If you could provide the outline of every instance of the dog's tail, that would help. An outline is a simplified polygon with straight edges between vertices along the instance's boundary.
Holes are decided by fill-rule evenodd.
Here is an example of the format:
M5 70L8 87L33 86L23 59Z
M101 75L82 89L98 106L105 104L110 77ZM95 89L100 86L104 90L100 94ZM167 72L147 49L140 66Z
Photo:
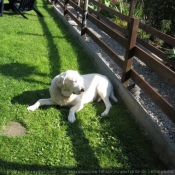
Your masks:
M110 97L114 102L118 102L117 98L114 96L114 91L112 89L110 96Z

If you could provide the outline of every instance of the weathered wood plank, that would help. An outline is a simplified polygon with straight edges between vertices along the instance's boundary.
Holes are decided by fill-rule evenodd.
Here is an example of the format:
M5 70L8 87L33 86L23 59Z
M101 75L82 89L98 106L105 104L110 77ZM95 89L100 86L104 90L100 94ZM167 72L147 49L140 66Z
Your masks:
M130 5L129 14L129 18L132 18L134 13L135 5L135 1L133 0L129 3L132 3ZM127 26L128 31L129 30L130 24L128 21ZM126 36L128 36L127 34Z
M151 34L155 36L169 44L173 46L174 48L175 46L175 38L172 37L166 34L165 34L158 30L154 28L140 22L139 24L139 28L145 31L146 32Z
M149 54L138 46L136 46L135 49L135 56L145 63L148 67L149 67L165 80L167 82L171 85L175 87L175 72L171 70L171 69L167 67L162 63Z
M101 14L90 8L89 7L89 12L91 12L99 18L96 19L99 19L100 17L101 22L105 21L107 25L114 29L119 31L120 32L125 36L128 36L129 33L128 30L125 29L116 24L105 17Z
M103 31L106 33L112 38L118 42L125 48L126 48L127 44L127 39L123 36L115 31L105 24L100 21L94 17L92 15L88 14L88 19L92 22Z
M56 3L58 3L61 8L64 9L64 5L61 3L62 2L58 0Z
M148 82L147 82L142 78L141 77L136 71L132 69L131 72L131 78L144 92L165 114L171 119L174 124L175 122L175 109L173 109L172 105L163 98L162 95L161 95L150 86Z
M127 87L129 85L130 73L130 72L132 65L135 49L137 35L137 31L139 22L139 19L133 18L131 18L130 28L129 30L128 43L127 45L125 58L123 70L122 79L122 83Z
M79 13L83 14L83 9L76 4L71 0L69 0L69 4L73 7L74 7L75 10L81 12Z
M81 26L81 21L78 20L76 16L75 16L68 10L67 14L80 26Z
M101 4L98 2L94 0L89 0L89 2L91 2L95 5L96 5L102 9L103 9L117 16L123 20L128 21L126 22L130 22L130 18L128 16L124 15L121 13L114 10L110 8L105 6L106 5Z
M69 0L65 0L64 5L64 16L66 16L68 12L68 6Z
M151 52L153 53L161 59L168 63L168 64L173 66L174 68L175 66L175 59L168 59L166 55L163 53L165 52L163 52L157 48L153 46L141 39L137 37L137 43L138 43L147 49Z
M109 47L100 39L87 28L86 31L87 35L88 35L97 43L110 58L122 69L123 68L123 64L124 62L114 51L109 48L111 47Z

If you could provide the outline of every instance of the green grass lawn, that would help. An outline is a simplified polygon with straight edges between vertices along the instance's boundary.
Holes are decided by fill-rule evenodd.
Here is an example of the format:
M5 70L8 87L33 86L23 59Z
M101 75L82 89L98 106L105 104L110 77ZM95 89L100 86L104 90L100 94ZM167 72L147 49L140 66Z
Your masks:
M27 128L27 134L21 137L11 137L0 134L0 174L19 174L23 175L28 174L75 174L74 170L82 171L78 173L83 175L83 171L89 171L91 175L93 170L98 172L95 174L105 174L101 172L104 170L110 174L110 170L120 171L123 170L137 170L137 172L143 170L157 170L166 169L166 167L160 160L156 153L153 151L151 142L129 115L127 111L121 103L112 103L113 106L108 116L101 118L100 115L105 107L103 102L96 102L85 105L84 109L77 113L77 121L71 125L67 120L69 109L64 107L57 107L51 106L47 107L43 107L34 112L27 111L26 108L40 98L45 98L49 97L49 93L48 89L51 81L54 76L66 70L71 69L77 70L82 74L96 72L90 59L67 30L65 25L60 21L54 13L50 4L45 0L38 0L36 4L38 9L44 16L43 18L37 16L35 12L27 12L26 16L30 19L26 20L21 15L16 15L9 11L5 12L3 17L0 17L0 80L1 84L0 89L0 132L11 121L17 121ZM143 171L139 174L145 174ZM128 174L134 174L133 171Z

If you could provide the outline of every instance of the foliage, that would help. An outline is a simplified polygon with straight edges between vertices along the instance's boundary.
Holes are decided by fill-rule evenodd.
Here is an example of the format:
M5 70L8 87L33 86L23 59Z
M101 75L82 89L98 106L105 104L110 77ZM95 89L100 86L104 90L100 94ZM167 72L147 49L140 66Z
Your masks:
M143 15L143 9L142 11L143 7L143 0L135 0L135 5L134 12L133 16L137 18L141 18ZM129 13L129 11L130 5L133 0L121 0L121 3L120 3L123 9L124 7L125 9L123 13L121 10L121 13L126 14L124 15L128 15Z
M126 29L127 27L127 22L123 20L122 20L118 17L117 16L113 22L121 27Z
M135 8L137 9L141 9L143 6L143 0L134 0L135 1ZM131 1L134 1L132 0L127 0L127 3L131 3Z
M88 5L90 8L96 11L98 7L99 6L95 5L91 2L89 2Z
M119 5L116 5L116 10L121 13L125 15L129 15L129 10L130 6L127 2L126 4L123 0L118 1L120 2Z
M107 7L111 8L112 9L125 15L129 15L130 3L130 2L129 0L129 4L127 0L118 0L119 4L119 5L112 4L111 1L112 0L103 0L102 3L104 5ZM118 18L114 15L103 9L101 9L100 13L107 17L112 18L116 18L116 22L117 20L122 26L126 25L121 21L120 22L119 18L117 19ZM136 5L136 8L135 8L133 16L136 17L141 17L142 15L142 6L139 2L139 0ZM91 8L95 10L97 10L98 7L91 2L87 5Z
M167 58L169 58L173 59L171 58L175 59L175 48L172 49L168 51L163 52L167 55Z
M103 4L107 7L108 7L114 10L118 10L117 9L116 5L112 4L111 5L111 0L103 0L102 3ZM109 12L103 9L99 12L102 14L107 17L112 18L116 17L115 16Z
M162 30L168 34L174 37L175 35L175 20L174 16L175 12L175 1L173 0L158 0L160 1L152 0L144 0L144 5L143 12L146 16L149 23L149 24L157 29L162 31Z
M107 7L111 8L112 9L116 10L116 6L110 3L110 0L103 0L102 3L104 5ZM112 18L114 17L114 15L103 9L101 9L100 13L107 17ZM97 10L98 8L98 6L93 4L92 2L89 2L88 6L94 10Z
M128 2L126 3L125 1L121 0L120 3L119 7L118 5L117 7L117 11L125 15L129 15L130 5L131 2L129 0L129 4ZM143 17L142 16L142 6L137 5L136 8L135 7L133 14L134 12L133 16L139 18ZM120 26L124 28L128 27L127 26L127 22L123 20L122 20L118 17L116 15L114 22Z

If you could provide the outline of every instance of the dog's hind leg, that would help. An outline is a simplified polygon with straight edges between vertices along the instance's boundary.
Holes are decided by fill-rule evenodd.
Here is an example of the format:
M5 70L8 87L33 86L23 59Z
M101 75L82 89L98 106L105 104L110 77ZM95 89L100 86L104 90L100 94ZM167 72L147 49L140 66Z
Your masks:
M118 102L117 98L115 97L113 92L112 90L110 94L108 97L108 92L106 96L107 97L103 97L102 95L102 98L104 102L106 107L105 111L101 114L101 116L105 116L109 113L110 109L112 106L109 100L109 96L114 102Z
M114 96L114 93L112 89L110 96L110 97L114 102L118 102L117 98Z
M105 111L102 113L101 112L101 116L106 116L109 112L112 106L109 100L110 95L111 97L111 92L112 88L110 87L106 87L106 88L103 86L98 86L97 88L97 92L98 94L104 102L106 107ZM112 98L114 96L113 94ZM115 100L117 100L116 98Z
M102 115L100 116L106 116L109 112L112 106L109 100L109 97L104 97L106 98L102 98L105 104L106 108L104 112L100 114Z
M28 111L34 111L38 108L43 105L55 105L55 103L50 99L52 98L47 98L49 99L42 99L38 100L35 104L32 105L27 108Z

